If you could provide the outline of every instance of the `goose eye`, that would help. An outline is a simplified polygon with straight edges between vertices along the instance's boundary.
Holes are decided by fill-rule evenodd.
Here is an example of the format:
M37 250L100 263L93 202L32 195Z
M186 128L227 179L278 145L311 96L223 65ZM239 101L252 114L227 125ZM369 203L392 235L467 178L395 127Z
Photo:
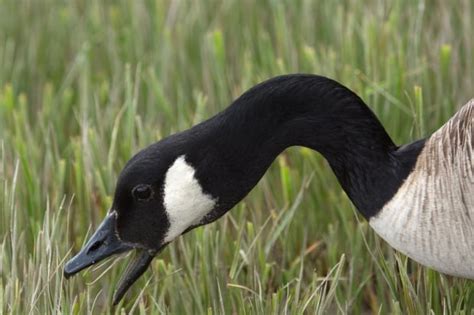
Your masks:
M146 201L152 198L152 190L150 186L141 184L142 185L137 185L134 189L133 187L132 193L135 199L141 201Z

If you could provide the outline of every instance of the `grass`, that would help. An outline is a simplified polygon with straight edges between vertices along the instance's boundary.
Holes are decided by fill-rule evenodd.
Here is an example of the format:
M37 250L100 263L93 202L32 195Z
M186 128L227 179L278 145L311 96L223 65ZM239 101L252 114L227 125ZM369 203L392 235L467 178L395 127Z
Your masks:
M111 203L116 178L123 165L137 150L165 136L187 128L225 108L237 96L257 82L275 75L294 72L316 73L332 77L353 89L369 104L397 143L406 143L436 130L463 104L474 96L474 5L472 1L412 0L388 1L254 1L32 1L0 0L0 313L24 314L67 313L172 313L176 314L273 313L473 314L474 286L471 281L448 277L418 265L392 249L376 235L354 209L321 156L305 148L292 148L280 156L250 195L219 222L193 231L167 248L116 309L110 307L111 297L127 259L108 261L67 281L62 276L63 265L102 219Z

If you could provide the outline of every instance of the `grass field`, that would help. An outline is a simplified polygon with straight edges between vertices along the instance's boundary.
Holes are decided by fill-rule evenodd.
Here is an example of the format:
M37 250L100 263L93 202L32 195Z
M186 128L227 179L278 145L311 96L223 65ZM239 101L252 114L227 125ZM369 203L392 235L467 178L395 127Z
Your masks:
M101 220L110 206L118 173L137 150L169 134L183 130L225 108L238 95L261 80L279 74L299 72L316 73L334 78L357 92L375 112L397 144L406 143L433 132L474 95L474 2L433 0L367 1L252 1L248 0L200 1L16 1L0 0L0 314L96 313L251 314L353 313L378 314L474 314L474 283L470 281L448 277L418 265L393 250L372 231L347 198L323 158L308 149L294 148L281 155L249 196L217 223L196 230L175 242L163 252L117 308L111 308L111 295L128 260L107 261L67 281L62 277L62 267Z

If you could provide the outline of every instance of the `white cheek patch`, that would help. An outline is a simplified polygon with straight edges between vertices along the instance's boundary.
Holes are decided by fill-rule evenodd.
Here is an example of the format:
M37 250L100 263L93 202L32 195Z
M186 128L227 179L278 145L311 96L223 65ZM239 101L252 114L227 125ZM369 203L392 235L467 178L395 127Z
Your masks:
M169 229L165 237L164 241L169 242L181 234L186 229L192 225L197 223L214 208L216 201L212 196L204 193L199 183L195 177L195 169L185 161L185 156L179 156L168 170L166 174L164 186L164 205L170 224Z

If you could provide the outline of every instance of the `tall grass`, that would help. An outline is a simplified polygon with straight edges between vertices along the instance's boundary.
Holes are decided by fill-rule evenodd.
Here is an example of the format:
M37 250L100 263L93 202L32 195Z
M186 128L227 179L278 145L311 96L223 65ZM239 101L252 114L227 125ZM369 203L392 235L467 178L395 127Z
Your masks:
M378 1L251 1L247 0L171 1L28 1L0 0L0 313L26 314L65 313L192 313L312 313L473 314L474 305L474 284L470 281L448 277L423 267L390 249L356 212L323 159L312 151L296 147L281 155L251 194L219 222L191 232L167 248L117 308L110 308L112 292L128 260L108 261L66 282L61 273L65 260L78 250L109 208L118 172L135 151L167 135L189 127L225 108L234 98L260 80L283 73L306 72L329 76L352 88L369 104L397 143L405 143L434 131L474 94L474 4L471 0L449 1L422 0Z

